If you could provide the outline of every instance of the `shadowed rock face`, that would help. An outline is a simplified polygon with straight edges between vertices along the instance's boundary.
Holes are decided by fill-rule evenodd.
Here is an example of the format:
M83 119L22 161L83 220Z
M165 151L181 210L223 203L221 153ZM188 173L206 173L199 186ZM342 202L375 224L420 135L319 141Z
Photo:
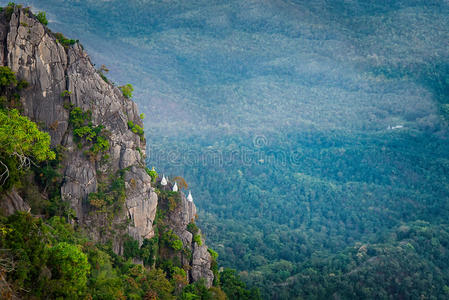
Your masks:
M65 152L60 171L63 176L60 193L63 201L67 201L75 213L78 224L84 228L94 240L102 242L113 239L114 252L122 254L122 238L126 233L142 243L145 238L150 238L154 236L153 222L155 218L158 198L151 184L151 179L144 169L146 142L128 128L127 122L131 121L139 126L143 126L135 103L124 97L119 89L102 79L98 74L88 56L79 43L69 46L63 46L58 42L53 34L31 15L25 11L16 7L9 22L3 13L0 25L0 62L14 71L19 80L25 80L31 85L20 94L24 114L39 124L51 135L53 147L62 146ZM105 161L89 158L74 140L69 122L69 112L63 104L69 104L92 112L92 126L102 125L107 135L110 147L106 154L110 157ZM185 228L196 213L196 207L182 195L183 204L171 221L171 226L180 236L188 247L193 248L192 277L194 281L205 278L209 287L212 283L213 275L210 269L211 259L206 246L192 246L192 235ZM88 200L89 194L98 191L99 183L112 174L122 170L126 193L123 209L113 215L112 221L102 214L95 213ZM15 190L2 198L1 204L4 211L10 214L17 210L29 210L28 206ZM67 90L71 92L69 96L63 97L62 93ZM110 232L111 228L116 232L113 236Z

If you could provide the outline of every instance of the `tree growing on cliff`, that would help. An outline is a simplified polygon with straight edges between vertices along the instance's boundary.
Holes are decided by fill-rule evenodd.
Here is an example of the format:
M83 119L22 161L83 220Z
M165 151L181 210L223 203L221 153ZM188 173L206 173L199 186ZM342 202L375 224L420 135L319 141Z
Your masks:
M39 130L36 124L26 117L20 115L16 109L8 111L0 110L0 186L4 186L11 174L11 172L18 173L22 170L28 168L36 160L39 162L49 159L55 159L55 154L50 148L50 136L46 133Z

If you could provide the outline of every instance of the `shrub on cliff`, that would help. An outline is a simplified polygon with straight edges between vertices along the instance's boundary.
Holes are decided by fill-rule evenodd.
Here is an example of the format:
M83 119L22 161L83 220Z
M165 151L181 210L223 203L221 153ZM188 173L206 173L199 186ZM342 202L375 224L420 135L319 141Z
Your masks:
M128 99L131 99L132 97L132 93L134 90L133 86L131 84L127 84L125 85L120 87L120 88L122 92L124 97Z
M36 15L36 17L40 23L44 25L48 25L48 21L46 17L46 13L42 11L40 12Z

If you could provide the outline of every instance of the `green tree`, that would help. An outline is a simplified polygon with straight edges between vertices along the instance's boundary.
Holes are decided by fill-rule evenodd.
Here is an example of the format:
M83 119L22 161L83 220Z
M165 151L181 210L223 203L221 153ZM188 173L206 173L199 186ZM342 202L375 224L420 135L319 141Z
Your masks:
M0 66L0 86L3 92L5 88L11 87L15 87L17 84L18 83L14 73L9 67L4 66Z
M225 269L220 273L221 288L225 292L229 299L260 299L260 295L258 290L253 289L247 290L245 284L238 275L235 270L231 269Z
M16 109L9 111L0 110L0 186L7 184L6 188L15 183L10 181L11 185L6 183L12 172L16 175L22 170L27 168L32 164L34 159L40 162L49 159L55 159L55 154L50 148L50 137L47 133L40 131L35 123L31 121L26 117L20 115Z
M53 296L75 298L81 295L85 292L87 281L87 277L90 270L90 266L88 262L87 255L82 252L79 246L69 244L65 242L62 242L50 249L48 265L50 267L52 275L52 281L50 286Z
M0 151L15 156L22 161L29 161L29 157L33 157L39 161L43 161L49 159L55 159L55 153L50 148L50 137L48 133L40 131L35 123L31 121L26 117L20 115L16 109L6 112L0 110Z
M46 244L49 243L49 236L46 227L41 219L33 217L30 213L19 212L4 219L0 220L2 224L2 234L0 234L0 249L9 249L4 250L14 255L14 268L8 275L8 279L16 286L21 289L32 290L35 295L40 295L45 285L45 276L40 276L47 260L48 254Z

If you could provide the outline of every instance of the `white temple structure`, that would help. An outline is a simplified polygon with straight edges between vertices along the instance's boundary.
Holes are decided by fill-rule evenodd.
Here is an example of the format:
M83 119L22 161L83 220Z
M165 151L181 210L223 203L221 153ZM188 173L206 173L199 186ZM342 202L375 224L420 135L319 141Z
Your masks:
M178 187L176 181L175 183L172 190L175 192L179 191L178 190Z
M189 192L187 199L188 201L193 202L193 198L190 191Z
M164 175L163 176L163 177L161 181L161 185L163 186L167 185L167 181Z

